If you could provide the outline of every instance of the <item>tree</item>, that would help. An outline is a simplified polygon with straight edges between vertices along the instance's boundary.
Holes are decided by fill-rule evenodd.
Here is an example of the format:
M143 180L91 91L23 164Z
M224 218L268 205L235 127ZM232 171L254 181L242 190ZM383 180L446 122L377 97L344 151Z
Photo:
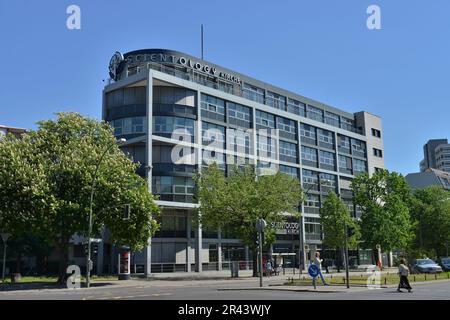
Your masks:
M127 243L134 250L140 250L147 244L147 240L156 230L158 226L153 216L158 213L158 208L147 188L146 181L135 173L138 164L134 164L118 147L109 124L84 117L74 113L60 113L56 121L51 120L40 122L38 131L31 131L20 140L9 137L0 141L0 202L4 204L0 211L1 215L0 228L5 229L14 234L30 233L49 239L59 250L59 282L63 282L68 259L68 251L70 240L76 234L87 237L90 200L90 195L95 169L103 152L105 156L98 170L94 192L92 236L99 235L104 226L110 230L112 241ZM132 212L130 220L124 221L122 217L124 204L131 204Z
M410 205L411 215L415 222L415 237L413 243L413 249L418 252L428 256L433 255L441 257L445 250L446 245L450 242L450 192L438 186L433 186L422 189L417 189L414 193L414 200Z
M267 224L265 231L265 244L269 245L275 241L275 223L283 221L286 217L286 212L298 216L298 209L302 199L302 192L299 180L282 173L271 175L256 177L255 171L252 166L248 166L243 169L234 168L231 173L226 177L214 162L195 177L197 186L197 198L200 204L199 213L200 222L206 229L215 230L226 230L232 232L253 251L253 272L255 277L257 273L257 247L256 243L257 237L256 223L257 219L262 218L266 220Z
M363 173L355 178L352 183L355 204L359 206L362 212L360 224L363 248L374 248L379 244L383 250L389 251L395 249L403 249L407 247L412 236L412 225L409 210L409 204L411 200L411 191L404 177L397 173L383 170L373 174L370 178L367 173Z

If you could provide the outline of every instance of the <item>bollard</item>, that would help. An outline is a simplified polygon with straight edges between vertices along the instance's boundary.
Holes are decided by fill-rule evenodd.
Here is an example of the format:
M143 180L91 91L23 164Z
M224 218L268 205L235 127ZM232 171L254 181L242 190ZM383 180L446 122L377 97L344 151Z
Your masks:
M435 274L435 280L437 280L437 274Z
M283 275L285 275L285 268L283 266Z
M416 280L416 276L414 275L413 281L415 282Z
M427 280L426 277L426 273L425 276L425 282Z
M384 285L385 284L386 286L387 282L387 278L385 277Z
M296 268L294 266L293 271L294 276L295 274L295 270Z

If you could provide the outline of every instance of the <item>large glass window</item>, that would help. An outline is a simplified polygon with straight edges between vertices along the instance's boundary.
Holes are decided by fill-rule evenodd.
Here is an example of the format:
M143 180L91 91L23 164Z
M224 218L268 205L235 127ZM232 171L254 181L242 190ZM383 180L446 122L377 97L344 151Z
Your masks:
M351 158L345 156L339 155L339 171L345 173L351 174L352 172L352 163Z
M307 117L314 120L321 122L324 122L323 110L320 109L309 105L307 105Z
M219 152L215 151L203 150L202 157L203 167L206 167L214 163L220 168L218 169L225 170L226 168L226 157L224 153Z
M276 150L276 139L263 135L257 135L257 140L258 156L266 157L271 158L275 157L277 151L279 150Z
M312 148L304 146L302 146L301 149L301 158L306 161L313 162L317 165L317 149ZM305 164L308 164L303 162L305 161L301 161Z
M333 126L338 127L339 127L339 116L336 114L326 111L325 112L325 123L326 123Z
M317 133L318 137L319 145L326 148L334 149L334 133L323 129L317 129Z
M352 154L358 157L366 158L366 146L365 142L355 139L351 139L352 150Z
M286 111L286 97L280 95L276 93L269 91L267 91L266 96L266 104L269 106Z
M302 141L310 144L314 144L315 146L317 139L316 132L316 128L312 126L305 124L301 123L300 127L300 131L301 139Z
M336 176L329 174L324 173L320 173L321 190L325 193L328 193L328 191L332 191L336 192L337 181L336 180Z
M322 167L323 164L325 168L330 169L334 169L335 163L335 157L334 153L328 152L321 150L320 151L320 159L319 161Z
M317 190L318 184L318 173L310 170L303 169L302 172L302 179L304 186L305 189L310 188L308 187L312 186L311 190Z
M349 153L350 153L351 146L350 142L350 138L345 136L339 135L338 136L338 148L340 152Z
M282 165L279 166L279 171L283 173L287 174L294 178L298 178L298 168Z
M273 115L262 111L256 110L256 123L264 127L271 128L275 128L275 116Z
M355 121L354 120L343 117L341 117L341 128L354 132L356 131Z
M353 165L354 173L357 174L363 172L367 172L367 168L366 161L357 159L353 159Z
M184 177L160 176L153 176L153 184L152 191L156 194L175 194L194 195L194 183L191 177Z
M189 134L191 138L191 141L193 141L194 133L194 120L185 118L164 116L153 116L153 134L160 135L166 137L171 137L175 130L177 130L177 134L181 135L185 132Z
M246 83L244 83L243 86L243 96L248 99L264 104L264 90L260 88L256 87Z
M203 145L205 145L213 147L225 149L225 127L213 124L206 122L202 122L202 141Z
M226 149L232 151L239 153L243 153L247 154L247 155L251 153L252 134L250 130L230 129L229 127L227 130L227 144Z
M310 241L319 241L322 239L321 234L321 229L320 218L305 217L305 238Z
M201 108L205 110L223 115L225 114L225 101L221 99L211 96L202 93L201 98Z
M276 117L276 126L280 131L280 135L283 135L283 137L291 139L295 139L296 131L296 122L292 120L280 117Z
M296 163L297 159L297 145L295 144L283 141L279 141L280 159L282 161L284 161Z
M233 103L227 102L227 108L228 116L230 120L230 123L238 125L247 127L247 128L251 127L251 109L242 105ZM232 121L235 120L237 121Z
M288 112L290 112L304 117L305 115L305 108L306 108L305 104L296 100L288 98L288 106L287 104Z
M131 134L144 133L146 132L145 127L145 121L146 117L132 117L128 118L118 119L111 122L114 129L114 135L122 135Z

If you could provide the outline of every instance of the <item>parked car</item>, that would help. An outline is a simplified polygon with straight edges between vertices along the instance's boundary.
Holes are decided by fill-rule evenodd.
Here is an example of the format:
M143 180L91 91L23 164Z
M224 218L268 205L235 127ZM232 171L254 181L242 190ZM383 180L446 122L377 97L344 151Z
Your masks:
M443 271L442 269L437 263L430 259L416 259L411 269L412 273L440 273Z
M440 259L440 264L443 270L446 271L450 271L450 257L444 257Z

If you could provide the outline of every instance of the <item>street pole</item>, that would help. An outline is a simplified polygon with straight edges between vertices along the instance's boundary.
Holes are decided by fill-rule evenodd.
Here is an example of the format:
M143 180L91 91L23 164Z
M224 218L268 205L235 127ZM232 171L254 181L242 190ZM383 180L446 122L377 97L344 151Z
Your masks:
M90 203L88 233L87 249L86 266L86 287L89 288L90 286L90 274L92 262L91 259L91 241L92 227L93 205L93 200L96 180L97 174L101 164L104 158L110 149L112 149L115 144L111 144L105 149L98 162L96 166L94 174L92 179L90 197ZM122 138L117 141L117 143L123 143L127 140Z
M3 285L5 282L5 278L6 260L6 255L7 245L7 241L10 236L10 234L6 233L2 233L1 236L4 245L3 256L2 276L2 281Z
M345 221L344 225L345 239L345 259L346 277L346 284L347 288L350 288L349 281L349 260L348 241L347 224Z
M263 263L262 255L263 251L262 250L262 230L260 230L259 233L259 257L260 275L260 287L263 287L263 268L262 261Z

